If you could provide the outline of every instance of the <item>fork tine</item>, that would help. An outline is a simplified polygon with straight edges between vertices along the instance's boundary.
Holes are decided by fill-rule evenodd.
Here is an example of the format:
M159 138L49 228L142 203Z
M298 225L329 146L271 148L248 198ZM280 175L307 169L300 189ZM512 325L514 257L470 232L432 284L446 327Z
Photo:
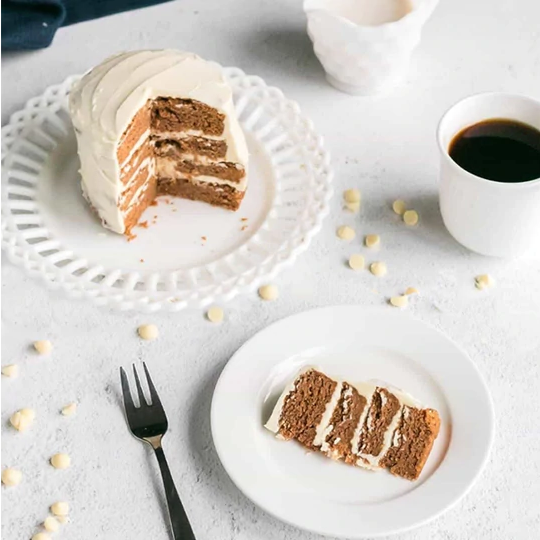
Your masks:
M128 381L126 373L124 369L121 366L120 369L121 382L123 397L124 405L127 415L129 415L135 412L135 407L130 390Z
M136 368L135 364L133 364L133 370L137 389L138 393L140 407L144 406L145 404L148 405L148 402L146 401L140 381Z
M147 382L150 392L151 399L152 401L152 405L157 405L162 408L163 408L160 401L158 394L151 378L147 367L145 362L143 362L143 366L146 376Z

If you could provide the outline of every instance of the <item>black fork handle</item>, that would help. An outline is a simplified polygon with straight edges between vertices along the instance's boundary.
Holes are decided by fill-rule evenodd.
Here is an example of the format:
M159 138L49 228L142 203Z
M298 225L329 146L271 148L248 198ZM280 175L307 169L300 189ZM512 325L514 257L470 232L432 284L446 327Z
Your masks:
M154 448L161 472L165 490L174 540L196 540L189 521L177 491L162 447L160 446Z

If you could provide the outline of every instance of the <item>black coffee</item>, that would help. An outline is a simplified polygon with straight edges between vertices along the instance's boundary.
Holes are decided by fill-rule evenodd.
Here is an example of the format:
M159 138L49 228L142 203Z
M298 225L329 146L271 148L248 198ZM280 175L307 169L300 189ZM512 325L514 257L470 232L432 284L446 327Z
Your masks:
M540 131L526 124L517 121L506 119L489 119L465 128L454 137L449 148L449 154L454 161L464 169L473 174L492 181L513 183L529 181L540 178Z

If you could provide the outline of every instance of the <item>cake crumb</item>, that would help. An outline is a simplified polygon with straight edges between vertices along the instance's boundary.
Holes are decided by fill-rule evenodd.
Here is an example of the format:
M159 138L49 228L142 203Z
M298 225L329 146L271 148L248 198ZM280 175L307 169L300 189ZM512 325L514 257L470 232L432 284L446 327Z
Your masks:
M207 237L205 236L201 236L201 238L203 241L207 241Z
M60 523L59 522L56 518L52 516L48 516L44 521L43 526L46 531L51 532L56 532L58 531L60 527Z
M371 235L366 235L365 239L365 243L366 247L370 248L377 247L380 245L380 239L379 235L375 234L369 234Z
M263 300L270 301L276 300L278 298L279 294L278 288L274 285L268 284L269 285L264 285L259 288L258 293Z
M372 274L378 277L381 277L387 274L387 267L385 263L383 262L377 261L379 262L375 262L370 265L370 270Z
M33 422L35 418L35 410L28 408L24 408L15 412L10 418L10 423L16 430L20 431L24 431L30 427Z
M156 199L154 199L150 204L149 206L158 206L158 200Z
M350 240L354 239L356 235L355 230L348 226L340 226L337 230L337 235L340 239L349 241Z
M33 343L33 345L34 349L39 353L37 354L44 355L49 354L52 350L53 347L51 342L48 340L40 340Z
M145 261L142 257L140 260L141 263L144 263Z
M130 232L126 235L127 237L127 241L130 242L137 238L137 235L134 234Z
M484 275L479 275L475 277L475 285L477 289L482 290L488 287L492 287L494 284L494 279L488 274L482 274Z
M248 218L247 217L243 217L239 220L243 222L249 221L248 220Z
M76 413L77 405L76 403L70 403L62 408L60 413L64 416L71 416Z
M172 211L173 212L177 212L178 209L177 208L173 208Z
M406 210L406 203L402 200L398 199L393 202L392 207L393 211L397 214L399 215L403 215Z
M17 377L19 373L19 369L18 365L14 364L10 364L2 367L1 371L4 376L11 378L15 378Z
M147 340L154 340L158 337L159 333L157 326L153 324L147 324L139 326L138 330L138 334L142 339Z
M51 505L50 509L52 513L56 516L67 516L69 513L69 503L62 501L55 503Z
M408 287L405 292L405 296L406 295L418 294L419 292L416 288L412 287Z
M246 225L245 225L241 227L241 231L243 231L247 230L248 226Z
M360 203L361 199L361 194L359 190L355 188L351 188L353 189L348 189L344 191L343 196L345 202L350 203Z
M406 307L408 304L408 296L406 295L400 295L402 296L397 296L390 298L390 304L395 307L402 308Z
M349 265L351 269L356 270L360 270L364 269L365 265L365 261L364 257L360 254L354 254L350 256L349 261Z
M52 466L56 469L66 469L70 467L71 463L71 459L69 455L65 453L57 453L50 458L50 462Z
M408 210L403 213L403 220L407 226L413 226L417 224L419 219L418 213L414 210Z
M11 487L17 486L21 482L22 478L22 472L16 469L12 468L7 468L2 470L1 477L1 482L5 485Z
M220 323L223 321L224 317L224 313L223 309L217 306L213 306L208 309L207 314L206 314L209 321L213 323Z
M138 224L138 228L139 227L147 229L148 227L148 221L146 220Z

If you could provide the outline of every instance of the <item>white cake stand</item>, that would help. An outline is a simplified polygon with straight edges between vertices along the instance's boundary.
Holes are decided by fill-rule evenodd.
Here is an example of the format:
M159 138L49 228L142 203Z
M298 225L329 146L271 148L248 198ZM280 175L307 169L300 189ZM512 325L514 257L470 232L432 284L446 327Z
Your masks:
M40 96L29 101L24 109L14 114L2 131L2 246L11 262L23 267L29 274L40 277L52 288L62 289L72 297L85 297L100 305L109 305L122 310L155 311L178 311L187 307L202 307L216 301L224 302L269 280L306 248L321 226L332 192L330 159L310 121L301 114L297 104L286 99L280 90L267 86L260 77L248 76L237 68L224 68L224 72L233 89L237 113L247 139L250 153L249 188L239 211L235 213L201 203L171 198L160 198L158 206L149 207L141 219L149 224L148 228L135 227L133 241L104 229L81 196L75 138L66 107L69 90L76 77L71 77L59 85L50 87Z

